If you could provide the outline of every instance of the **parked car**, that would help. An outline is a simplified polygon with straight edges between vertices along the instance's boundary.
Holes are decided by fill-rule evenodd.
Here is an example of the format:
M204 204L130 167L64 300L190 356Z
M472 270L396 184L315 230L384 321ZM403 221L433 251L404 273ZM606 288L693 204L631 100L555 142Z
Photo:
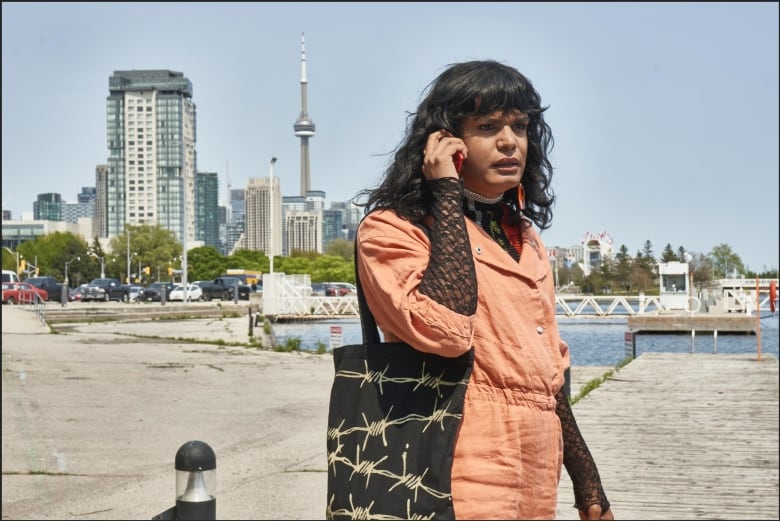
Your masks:
M202 300L202 290L200 286L195 284L188 284L187 292L188 300L191 301L198 301ZM168 296L168 300L173 301L184 301L184 288L182 284L177 284L170 292Z
M21 282L16 272L15 272L11 270L2 270L2 281L3 283L10 282Z
M175 286L172 282L155 282L140 290L137 297L137 301L161 301L163 290L165 293L167 302L170 292Z
M47 300L59 301L61 296L61 286L54 277L46 276L41 276L39 277L30 277L24 280L24 282L30 284L46 291L48 296Z
M48 295L46 291L30 284L25 282L10 282L2 284L2 304L33 303L37 297L44 301L48 300Z
M128 286L128 301L132 302L136 301L138 296L140 292L143 288L142 286L133 284Z
M121 284L120 280L115 278L98 278L93 280L83 289L82 296L82 301L93 300L98 300L107 302L112 300L125 301L129 298L129 291L127 287Z
M215 278L213 281L197 281L202 291L203 300L208 301L215 299L220 299L224 301L233 300L234 288L237 288L238 294L238 299L243 300L249 300L249 296L252 291L250 287L244 284L237 278L230 276L223 276Z
M350 283L342 282L327 282L323 283L325 291L325 296L345 296L351 294L356 294L357 290L356 286Z
M86 288L87 284L82 284L77 287L69 289L68 298L69 301L77 301L79 302L83 300L84 289Z

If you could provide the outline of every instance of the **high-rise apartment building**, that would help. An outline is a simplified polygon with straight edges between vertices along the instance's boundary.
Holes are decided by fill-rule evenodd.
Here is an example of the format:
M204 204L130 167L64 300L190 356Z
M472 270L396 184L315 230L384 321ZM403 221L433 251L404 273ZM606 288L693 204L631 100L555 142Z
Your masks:
M62 205L61 194L57 193L44 193L38 195L36 200L33 204L33 214L35 220L62 221Z
M179 241L195 239L194 199L196 163L195 105L192 100L192 83L180 72L165 70L115 71L109 79L109 95L107 99L107 143L109 151L106 191L106 235L111 236L124 232L125 223L135 225L156 224L171 231Z
M247 249L265 252L269 256L277 256L282 255L282 221L280 183L278 177L274 176L272 185L269 178L250 178L247 185L246 194L246 216L245 245Z
M287 249L286 255L290 255L294 252L298 251L307 252L322 252L322 212L312 211L291 211L285 213L285 234Z
M196 239L203 242L207 246L212 246L220 250L219 229L219 216L218 193L219 182L217 173L212 173L200 172L196 174L194 209L195 211Z

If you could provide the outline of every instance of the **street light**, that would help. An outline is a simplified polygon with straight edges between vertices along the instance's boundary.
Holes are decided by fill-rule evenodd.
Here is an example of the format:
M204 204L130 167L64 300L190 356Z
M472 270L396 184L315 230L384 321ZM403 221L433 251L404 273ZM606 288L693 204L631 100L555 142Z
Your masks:
M269 249L269 259L270 261L269 270L272 275L273 273L274 242L273 218L274 202L274 192L273 188L274 184L273 165L277 162L277 157L272 157L270 161L269 176Z
M69 287L68 268L69 264L73 262L74 261L78 261L80 260L80 256L78 256L66 262L65 261L65 265L64 282L67 289Z
M17 276L19 273L19 254L18 250L15 252L9 248L7 247L2 247L6 250L13 255L15 255L16 263L16 270Z
M100 261L101 265L101 278L105 278L105 266L104 257L97 255L93 250L92 252L91 250L87 252L89 255L94 257Z
M127 271L126 282L129 286L130 282L131 269L130 264L130 232L129 225L127 225L126 230L126 257Z

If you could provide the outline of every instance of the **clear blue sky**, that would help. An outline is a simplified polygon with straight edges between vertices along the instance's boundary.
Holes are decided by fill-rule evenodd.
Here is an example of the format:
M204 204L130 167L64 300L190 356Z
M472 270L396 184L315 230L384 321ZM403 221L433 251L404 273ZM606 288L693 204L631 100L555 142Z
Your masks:
M220 173L220 200L225 202L227 170L233 188L245 187L249 178L267 176L272 155L284 195L299 194L300 144L291 127L300 113L300 39L306 37L309 115L317 127L310 144L312 189L325 191L328 202L348 200L363 188L375 185L404 130L407 112L415 110L423 88L451 62L491 58L510 64L528 76L540 92L555 139L553 186L558 196L552 227L542 235L549 247L579 244L586 232L611 234L616 249L624 243L633 256L649 239L658 257L666 244L703 254L726 242L753 271L779 266L778 169L778 3L49 3L2 2L2 205L19 219L40 192L58 192L70 203L83 186L94 186L95 165L107 161L105 110L109 76L117 69L173 69L191 79L197 112L197 169Z

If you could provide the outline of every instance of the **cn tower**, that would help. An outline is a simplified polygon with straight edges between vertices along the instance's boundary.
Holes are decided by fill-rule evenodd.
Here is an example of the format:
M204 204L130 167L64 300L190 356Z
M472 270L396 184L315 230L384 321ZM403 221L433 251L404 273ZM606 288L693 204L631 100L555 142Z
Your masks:
M309 149L309 138L314 136L315 132L315 124L309 117L307 111L307 86L306 69L305 40L302 32L301 69L301 111L299 116L294 125L295 136L299 137L301 141L301 159L300 182L300 195L304 197L310 189L311 179L310 172Z

